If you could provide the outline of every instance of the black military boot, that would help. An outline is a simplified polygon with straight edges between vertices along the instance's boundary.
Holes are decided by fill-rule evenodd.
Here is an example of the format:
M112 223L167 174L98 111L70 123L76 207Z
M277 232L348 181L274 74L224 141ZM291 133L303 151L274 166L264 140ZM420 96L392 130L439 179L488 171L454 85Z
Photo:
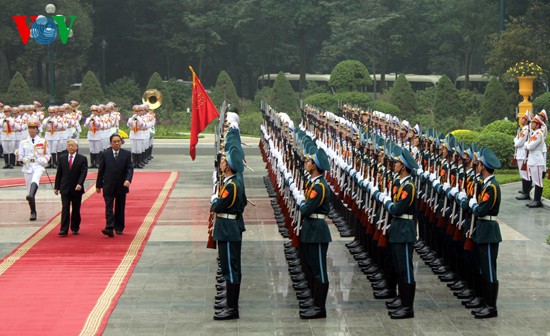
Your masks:
M534 197L531 203L528 204L528 207L531 208L536 208L543 207L541 200L543 188L538 186L535 186Z
M475 311L474 315L476 319L490 318L499 316L498 315L496 304L499 288L499 283L497 282L493 283L487 282L486 286L487 290L485 299L486 303L484 307L480 309Z
M36 220L37 217L35 200L35 196L38 189L38 185L36 183L32 183L30 187L30 190L29 195L26 196L26 200L28 201L31 213L30 216L30 220L32 221Z
M326 310L325 305L328 292L329 285L328 283L324 284L314 280L314 296L313 294L314 303L311 307L304 311L300 311L300 319L311 319L326 318Z
M414 313L413 306L415 294L416 284L409 284L401 282L399 285L399 290L402 304L401 307L396 310L389 313L390 319L399 319L414 318Z
M517 200L526 200L530 199L529 193L530 191L530 187L531 181L530 181L523 179L522 180L522 192L517 196L516 197Z
M3 154L5 165L3 168L4 169L8 169L9 167L9 154Z
M240 290L240 284L232 284L228 280L226 284L227 290L227 307L218 313L213 316L214 320L224 320L239 319L238 303Z

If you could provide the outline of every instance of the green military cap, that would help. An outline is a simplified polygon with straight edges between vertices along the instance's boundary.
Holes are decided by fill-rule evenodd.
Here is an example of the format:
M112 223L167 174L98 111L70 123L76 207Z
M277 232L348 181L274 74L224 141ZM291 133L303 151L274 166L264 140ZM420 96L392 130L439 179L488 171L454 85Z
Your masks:
M457 142L455 136L451 134L448 134L446 138L447 147L449 151L454 151L456 150Z
M383 138L382 137L378 137L376 143L376 149L380 152L384 152L385 143Z
M313 146L310 146L307 152L306 157L306 158L311 159L313 160L316 153L317 153L318 149L316 146L312 145Z
M330 170L330 164L326 153L323 148L319 148L315 154L313 158L313 159L315 163L318 168L324 171L326 171Z
M391 152L391 159L394 161L400 161L400 157L402 152L402 148L399 146L393 146L393 148Z
M440 133L436 140L436 144L438 147L442 145L448 148L448 144L446 142L445 135L442 133Z
M484 166L490 169L499 169L501 166L501 162L492 150L484 146L480 152L480 161L482 162Z
M433 128L429 128L427 134L428 139L431 141L433 141L435 138L435 129Z
M414 159L412 155L408 149L404 148L403 148L399 157L399 161L403 163L407 168L411 170L415 170L419 168L418 164Z
M227 153L227 162L231 169L237 172L242 173L244 170L244 165L243 161L244 157L244 152L236 147L232 146Z

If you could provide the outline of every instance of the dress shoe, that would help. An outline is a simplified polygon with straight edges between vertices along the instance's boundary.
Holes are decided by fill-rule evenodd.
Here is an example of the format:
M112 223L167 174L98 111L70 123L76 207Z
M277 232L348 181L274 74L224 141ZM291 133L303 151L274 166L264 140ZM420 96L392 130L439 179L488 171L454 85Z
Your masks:
M123 235L123 231L121 230L117 230L115 231L117 235Z
M462 302L465 307L465 308L470 309L479 308L483 306L483 300L478 297L474 297L474 298L468 301L466 301L466 300Z
M534 200L530 203L526 205L530 208L538 208L543 207L543 205L541 201L536 201ZM491 317L497 316L495 315L493 316L488 316ZM496 310L495 309L495 314L496 314ZM476 318L478 318L477 316L476 314Z
M449 272L449 268L446 266L443 265L433 269L433 272L436 274L441 275L439 274L444 274L448 272Z
M302 266L296 266L294 267L289 267L289 273L292 275L298 274L303 272L302 268L300 267Z
M224 282L217 284L216 285L216 290L218 291L225 290L226 288L226 283L224 280Z
M226 290L222 290L218 292L215 296L215 300L221 300L227 297L227 293Z
M103 229L102 232L103 234L108 236L110 237L114 237L113 230L105 229Z
M311 289L307 288L303 290L301 290L296 292L296 296L298 300L302 300L302 301L312 297Z
M345 245L348 249L352 249L360 245L360 241L356 240L354 240L350 242L345 244Z
M300 283L295 283L293 284L293 288L296 290L302 290L308 288L308 282L304 280L305 281L298 282Z
M385 288L379 291L374 291L373 294L376 299L391 299L396 297L396 291Z
M369 258L362 260L358 262L358 266L361 268L367 268L374 264L374 260L373 262L372 258Z
M414 316L414 311L412 307L402 307L389 314L391 319L402 319L413 318Z
M464 281L460 280L453 282L452 284L452 282L447 284L447 285L451 290L455 291L459 290L463 290L466 284Z
M358 245L360 246L356 246L356 247L349 250L350 252L351 253L355 255L355 254L359 254L365 252L364 248L362 247L364 246Z
M457 274L453 272L449 272L438 276L441 281L446 282L451 282L456 280L457 278Z
M299 273L301 274L293 275L291 276L291 280L294 282L300 282L304 280L305 280L305 274L303 273Z
M379 268L375 265L372 265L372 266L366 269L362 269L363 273L369 275L371 275L375 273L379 272Z
M60 236L66 236L69 234L65 231L62 231L57 234Z
M530 198L529 194L525 194L521 193L520 195L516 196L516 199L519 200L529 200Z
M214 309L223 309L227 307L227 300L225 297L224 299L217 301L214 305Z
M37 219L37 214L36 212L32 212L31 211L29 220L33 221Z
M385 302L386 307L389 309L397 309L401 307L402 303L400 297L396 297L396 298Z
M312 306L307 310L303 312L300 312L300 318L303 319L309 319L326 318L326 309L324 308L319 307L315 306Z
M367 279L372 282L377 282L383 279L384 279L384 274L382 272L378 272L367 276Z
M360 261L368 259L368 253L364 252L358 254L356 254L353 256L355 260Z
M497 307L491 307L487 305L480 309L482 310L477 310L474 314L475 318L478 319L489 318L496 317L498 316L498 312L496 308Z
M73 233L71 234L75 235L79 235L79 232L75 230L71 232Z
M455 296L460 299L470 299L473 297L473 293L470 289L466 289L461 292L457 293L454 293Z
M213 318L215 319L213 320L224 320L239 319L239 314L238 309L232 308L225 308L220 312L215 314Z
M372 286L373 290L378 291L383 289L387 287L387 284L385 279L383 279L379 281L374 283L371 283L371 288Z
M300 309L307 309L314 305L314 299L310 297L304 300L300 301L299 305Z
M346 238L355 236L355 232L352 230L343 230L339 232L341 237ZM325 314L326 316L326 313Z

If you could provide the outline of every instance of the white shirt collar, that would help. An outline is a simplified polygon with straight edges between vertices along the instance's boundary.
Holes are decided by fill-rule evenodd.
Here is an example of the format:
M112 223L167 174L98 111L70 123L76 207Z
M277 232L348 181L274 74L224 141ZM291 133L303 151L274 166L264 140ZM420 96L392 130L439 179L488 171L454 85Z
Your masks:
M403 185L405 181L409 178L410 178L410 175L407 176L399 180L400 185Z
M488 176L488 177L484 179L484 184L488 184L486 183L495 175L492 175Z

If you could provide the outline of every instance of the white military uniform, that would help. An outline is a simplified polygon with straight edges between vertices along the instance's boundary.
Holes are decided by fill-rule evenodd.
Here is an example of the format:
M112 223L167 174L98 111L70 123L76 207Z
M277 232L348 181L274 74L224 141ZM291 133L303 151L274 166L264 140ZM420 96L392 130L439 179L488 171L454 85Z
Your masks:
M23 163L22 173L23 171L27 188L27 193L30 193L30 187L32 183L40 184L40 179L50 159L50 149L46 140L36 135L34 139L30 137L30 136L20 142L18 153L18 161L24 162Z
M546 161L544 152L546 147L545 140L544 129L540 128L533 131L525 145L525 147L529 154L528 155L527 166L528 164L528 172L529 176L536 186L543 187L543 174L546 170Z
M101 142L101 136L102 136L101 132L103 123L100 116L93 114L85 120L84 126L88 129L87 138L89 142L89 148L91 154L98 154L102 151Z
M525 125L522 129L518 129L516 135L514 139L515 153L515 157L517 161L518 168L521 179L525 180L529 180L528 171L522 170L521 168L527 157L527 151L525 148L526 143L529 138L530 132L529 126Z

